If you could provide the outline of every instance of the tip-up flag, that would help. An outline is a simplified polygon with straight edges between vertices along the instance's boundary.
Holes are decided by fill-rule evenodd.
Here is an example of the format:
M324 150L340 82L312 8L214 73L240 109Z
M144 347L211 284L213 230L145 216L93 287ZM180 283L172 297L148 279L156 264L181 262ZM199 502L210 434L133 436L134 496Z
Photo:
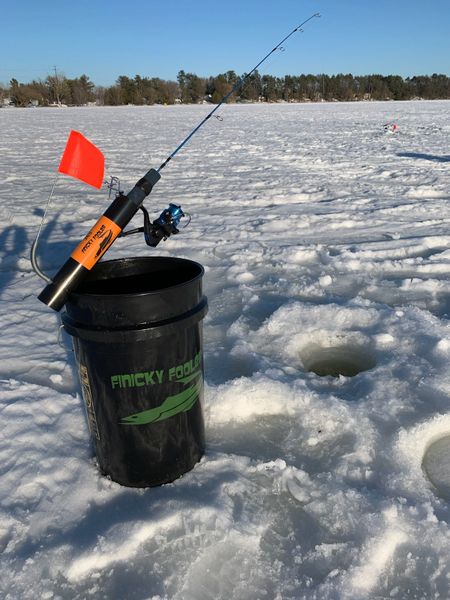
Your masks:
M71 130L58 170L60 172L69 175L97 188L102 186L104 175L104 156L99 149L79 132Z

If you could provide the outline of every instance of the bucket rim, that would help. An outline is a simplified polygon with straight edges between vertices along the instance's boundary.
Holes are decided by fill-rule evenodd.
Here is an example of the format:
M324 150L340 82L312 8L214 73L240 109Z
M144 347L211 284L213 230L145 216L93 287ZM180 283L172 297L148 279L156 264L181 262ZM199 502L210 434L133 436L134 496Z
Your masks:
M146 256L142 257L123 257L104 261L100 261L95 265L94 269L108 264L117 263L123 263L135 261L140 261L144 262L158 260L173 262L178 262L189 263L199 268L199 273L187 281L182 282L159 289L155 290L140 292L126 292L118 294L114 293L107 294L87 292L79 292L75 289L70 295L68 301L72 298L92 297L105 298L103 297L113 298L117 297L122 298L131 296L135 298L143 296L149 296L161 293L161 289L166 290L172 290L179 287L190 285L197 280L203 278L205 270L202 264L196 261L187 258L167 256Z

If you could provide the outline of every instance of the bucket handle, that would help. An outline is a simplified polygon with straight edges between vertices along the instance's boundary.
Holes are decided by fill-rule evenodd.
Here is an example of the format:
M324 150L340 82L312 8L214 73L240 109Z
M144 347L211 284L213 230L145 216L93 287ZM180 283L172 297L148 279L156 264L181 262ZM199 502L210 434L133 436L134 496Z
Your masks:
M39 226L38 232L33 242L31 247L30 258L32 267L36 274L48 283L52 282L51 278L46 275L40 268L37 262L37 255L36 257L38 243L47 214L54 191L56 183L57 174L54 179L50 193L48 197L43 216Z
M64 326L61 321L59 328L58 329L57 342L60 347L66 351L74 353L72 352L74 352L73 348L67 348L64 344L62 340L62 331L64 330Z

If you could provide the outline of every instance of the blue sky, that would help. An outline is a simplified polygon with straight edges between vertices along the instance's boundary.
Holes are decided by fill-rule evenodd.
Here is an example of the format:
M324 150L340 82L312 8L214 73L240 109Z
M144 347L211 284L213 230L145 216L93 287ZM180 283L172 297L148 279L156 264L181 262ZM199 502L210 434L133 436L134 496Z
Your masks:
M320 12L322 16L310 22L303 33L289 38L285 52L276 52L259 71L276 75L308 73L398 74L405 77L417 74L450 73L450 0L297 0L229 0L220 3L209 0L146 1L142 0L22 0L5 2L0 10L2 46L0 57L0 82L7 84L14 75L21 83L45 77L54 69L70 78L86 73L96 85L112 85L119 75L137 75L175 79L180 69L203 76L214 75L232 69L241 74L248 71L290 31L313 13Z

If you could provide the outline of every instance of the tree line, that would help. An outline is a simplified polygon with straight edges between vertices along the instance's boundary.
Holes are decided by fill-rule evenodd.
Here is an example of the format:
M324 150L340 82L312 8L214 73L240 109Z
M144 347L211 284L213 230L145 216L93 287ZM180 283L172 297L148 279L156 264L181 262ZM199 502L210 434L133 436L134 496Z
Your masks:
M108 87L96 86L86 74L72 80L56 73L43 80L34 80L29 83L20 83L13 77L8 87L0 86L0 104L7 102L15 106L22 107L32 105L48 106L53 104L84 105L91 103L102 105L141 105L212 102L216 103L232 91L234 87L245 75L239 76L233 71L205 78L180 70L176 82L153 77L144 77L137 75L133 78L123 75L119 76L115 84ZM327 75L323 74L276 77L271 75L262 75L257 71L244 80L241 86L228 98L228 102L281 102L387 100L434 99L450 99L450 77L442 74L436 74L403 78L397 75L373 75L355 76L348 74Z

